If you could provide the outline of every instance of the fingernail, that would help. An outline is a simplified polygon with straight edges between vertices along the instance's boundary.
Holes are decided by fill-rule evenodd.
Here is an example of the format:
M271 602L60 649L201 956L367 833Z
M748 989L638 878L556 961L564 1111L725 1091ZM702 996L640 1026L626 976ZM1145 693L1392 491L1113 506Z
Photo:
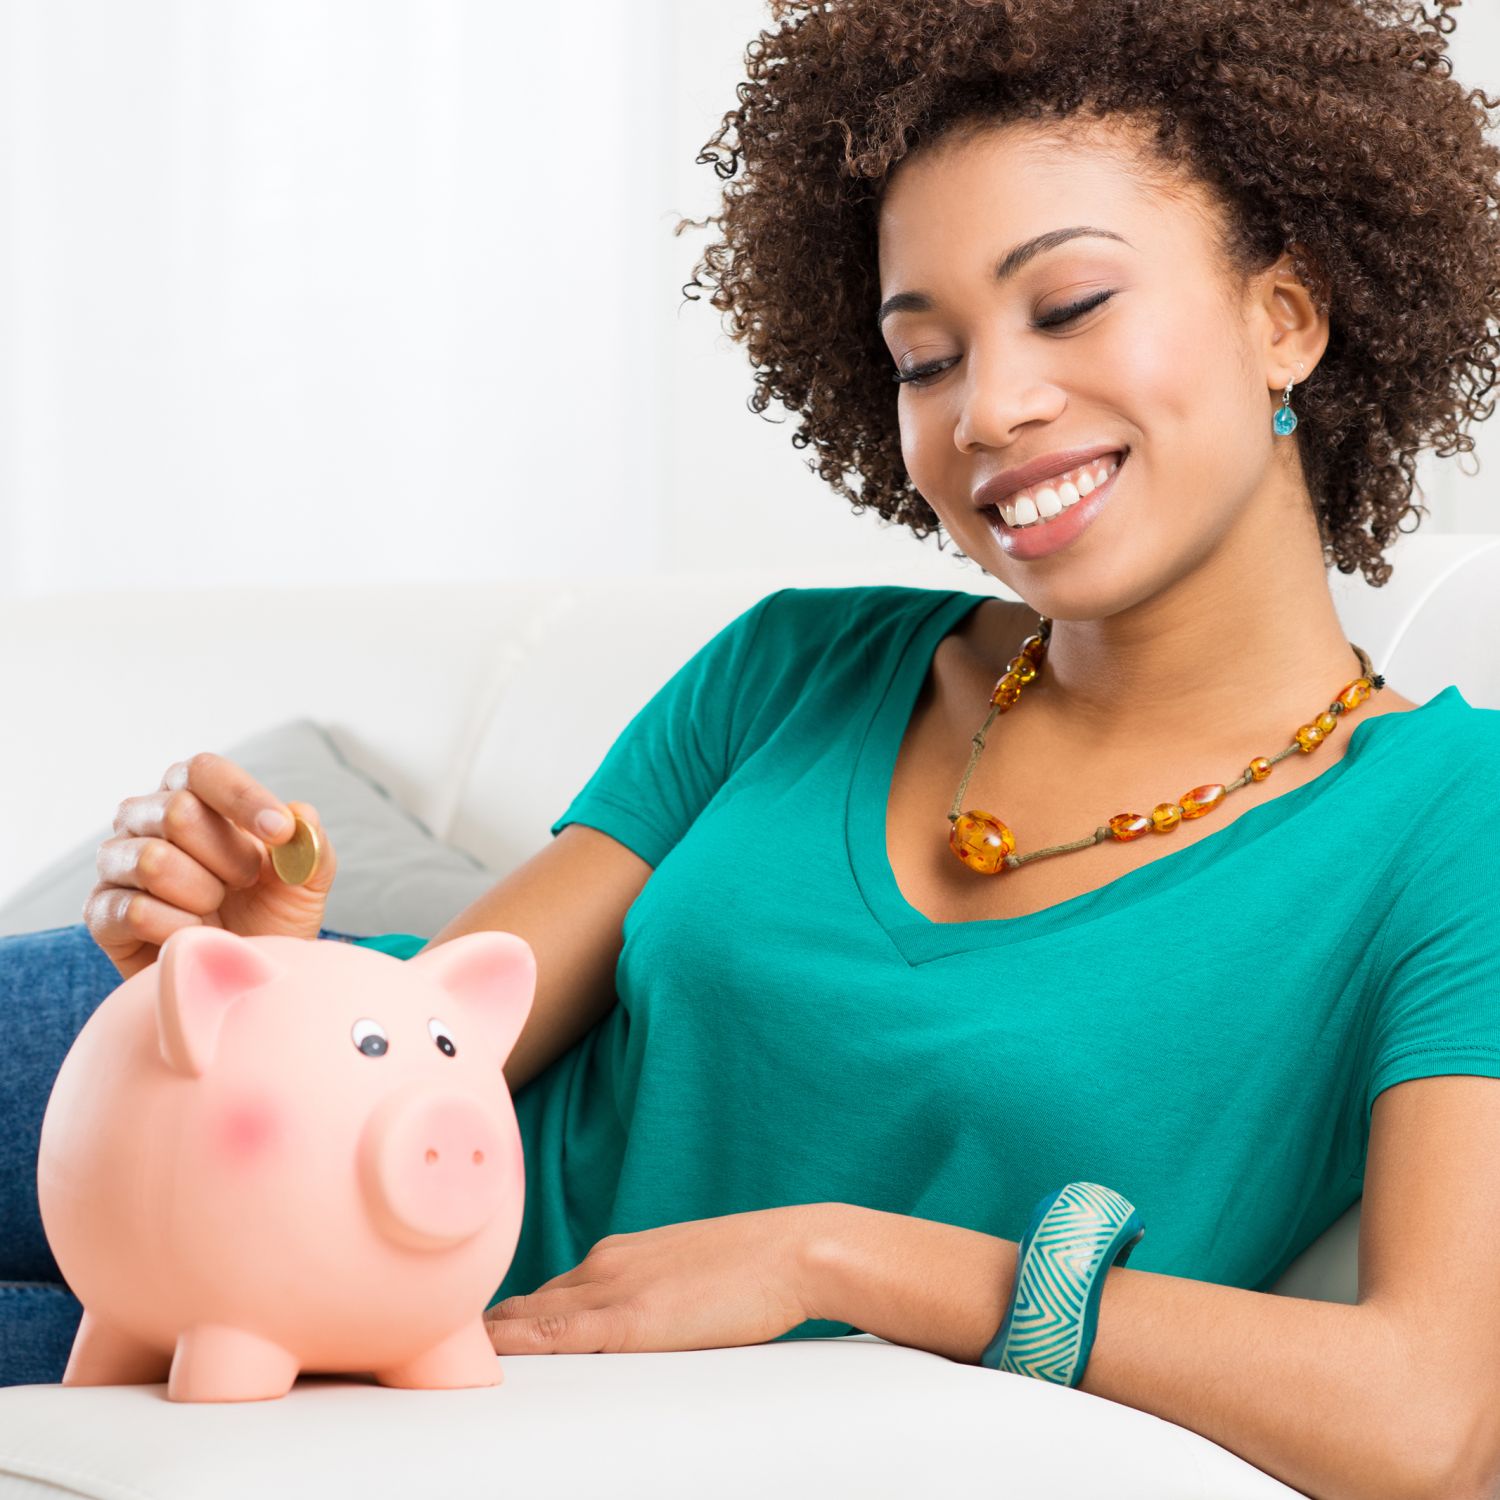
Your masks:
M287 818L281 813L271 810L264 810L257 816L257 826L260 832L269 837L274 837L285 831L290 826Z

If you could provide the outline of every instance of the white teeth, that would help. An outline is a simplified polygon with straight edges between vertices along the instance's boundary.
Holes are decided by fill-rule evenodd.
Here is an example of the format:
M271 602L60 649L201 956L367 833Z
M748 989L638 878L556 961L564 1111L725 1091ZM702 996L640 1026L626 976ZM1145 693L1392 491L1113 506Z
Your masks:
M1022 489L998 507L1005 524L1013 528L1028 525L1051 518L1090 494L1110 477L1118 467L1118 458L1097 461L1070 472L1059 480L1055 479L1033 492Z

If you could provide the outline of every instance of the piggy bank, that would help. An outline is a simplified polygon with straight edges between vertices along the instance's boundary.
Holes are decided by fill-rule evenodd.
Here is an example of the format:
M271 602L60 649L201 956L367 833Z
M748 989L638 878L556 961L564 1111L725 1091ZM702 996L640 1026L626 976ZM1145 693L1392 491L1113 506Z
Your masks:
M169 935L156 962L116 987L89 1018L63 1061L43 1118L37 1168L42 1225L64 1278L85 1307L63 1385L167 1383L167 1397L180 1401L256 1400L284 1396L300 1373L360 1372L389 1387L438 1388L499 1385L504 1379L482 1318L516 1251L524 1204L524 1161L518 1124L502 1068L533 1004L536 968L532 948L516 934L484 931L454 938L407 960L333 940L237 936L217 927L191 926Z

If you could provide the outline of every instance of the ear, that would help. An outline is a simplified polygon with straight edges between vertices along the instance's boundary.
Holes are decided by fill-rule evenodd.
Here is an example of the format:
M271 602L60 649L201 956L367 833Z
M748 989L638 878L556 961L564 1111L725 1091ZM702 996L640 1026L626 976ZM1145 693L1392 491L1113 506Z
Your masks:
M486 1038L500 1065L508 1058L532 1008L536 985L536 962L531 946L517 934L495 931L469 933L423 950L404 963L408 969L419 968L424 978L449 992L464 1010L484 1026Z
M164 1059L175 1072L191 1077L202 1076L213 1059L224 1014L245 993L283 975L285 971L252 942L218 927L199 925L175 930L162 946L158 957L159 981L157 1011L159 1048Z

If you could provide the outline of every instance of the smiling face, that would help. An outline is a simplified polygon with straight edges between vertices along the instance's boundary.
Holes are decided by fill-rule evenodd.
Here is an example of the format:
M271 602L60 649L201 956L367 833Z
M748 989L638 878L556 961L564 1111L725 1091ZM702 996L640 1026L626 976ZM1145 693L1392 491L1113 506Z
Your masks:
M896 170L882 200L878 224L882 310L896 298L881 327L894 371L920 375L896 387L902 451L910 477L962 551L1044 614L1096 619L1152 596L1236 540L1264 560L1265 524L1279 526L1286 540L1317 537L1292 437L1277 437L1272 427L1279 363L1311 371L1317 353L1277 327L1291 258L1246 283L1234 273L1217 238L1218 208L1198 183L1162 186L1141 175L1136 152L1149 137L1128 122L1072 120L1048 126L1016 122L917 151ZM980 509L979 486L1008 470L1059 455L1043 468L1069 470L1091 453L1126 453L1119 471L1093 499L1035 481L1025 487L1045 519L1060 500L1065 508L1057 521L1013 530ZM1081 493L1107 474L1108 458L1088 464Z

